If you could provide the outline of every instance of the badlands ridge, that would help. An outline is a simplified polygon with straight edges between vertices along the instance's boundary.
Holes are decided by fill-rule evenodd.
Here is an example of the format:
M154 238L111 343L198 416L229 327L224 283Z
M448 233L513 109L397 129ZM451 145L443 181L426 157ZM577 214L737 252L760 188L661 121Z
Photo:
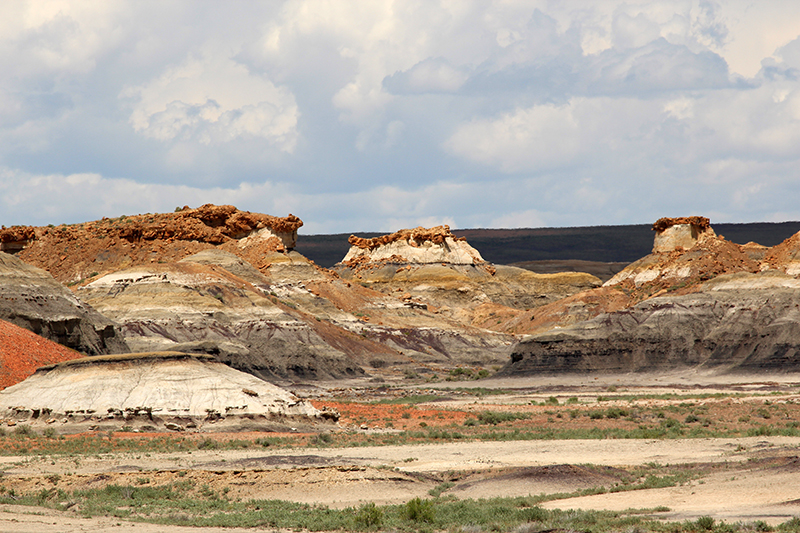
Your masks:
M178 365L202 383L208 373L224 374L239 397L260 398L263 406L282 398L280 390L248 395L258 377L279 385L362 376L381 381L467 368L506 376L569 372L616 372L701 367L727 371L798 370L800 235L771 248L752 243L735 244L717 235L705 217L661 219L654 226L653 253L631 264L604 284L593 275L577 272L546 274L485 262L479 252L445 226L404 230L370 240L351 236L349 253L331 269L321 268L294 250L302 220L291 215L282 218L240 211L232 206L206 205L165 214L148 214L52 227L16 227L0 229L0 318L78 352L53 350L55 356L41 363L60 363L81 355L176 352L181 354L134 364L130 359L95 359L96 365L61 363L0 394L0 409L17 408L17 417L78 410L74 406L57 410L59 383L67 374L86 383L112 369L157 377ZM202 422L194 412L184 420L157 419L158 424L209 424L212 412L235 412L240 399L225 398L222 407L202 407ZM141 405L102 404L104 414L160 409L151 397ZM272 416L301 416L322 423L319 413L271 410ZM36 404L36 390L52 390L48 406ZM32 366L8 379L6 385L34 372ZM86 416L87 424L110 416ZM243 419L264 414L242 411ZM28 350L2 356L22 358Z

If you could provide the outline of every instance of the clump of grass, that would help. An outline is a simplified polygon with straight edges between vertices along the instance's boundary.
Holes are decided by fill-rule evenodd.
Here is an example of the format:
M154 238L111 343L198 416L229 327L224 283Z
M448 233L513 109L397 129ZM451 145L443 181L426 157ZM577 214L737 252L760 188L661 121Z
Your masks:
M421 522L434 523L434 506L430 500L423 500L418 497L407 502L405 506L404 512L406 519L416 522Z
M495 425L505 422L510 422L515 420L526 419L530 418L531 415L527 413L501 412L493 411L482 411L477 416L478 422L482 424Z
M428 493L431 497L438 498L442 494L454 486L454 482L443 482L433 489L431 489Z
M382 526L384 519L384 513L382 509L377 507L374 502L369 502L369 503L362 505L357 512L354 519L359 529L374 529L379 528Z

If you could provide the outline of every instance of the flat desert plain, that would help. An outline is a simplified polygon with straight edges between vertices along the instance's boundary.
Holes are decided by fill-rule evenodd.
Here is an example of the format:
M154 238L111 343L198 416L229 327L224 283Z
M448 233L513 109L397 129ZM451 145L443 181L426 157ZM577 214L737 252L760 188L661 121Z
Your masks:
M296 392L320 406L336 407L342 414L338 427L320 434L223 433L219 432L139 434L122 431L61 436L29 434L8 426L0 440L0 532L114 531L249 531L253 528L188 527L180 523L210 510L138 508L137 491L172 486L199 501L230 502L281 500L338 509L403 504L415 498L440 501L469 501L492 498L536 497L535 504L545 509L609 510L644 515L663 522L685 523L709 516L717 524L753 524L750 530L766 530L800 516L800 375L718 375L680 372L655 375L558 376L427 383L418 379L322 383L297 387ZM81 495L117 486L124 504L99 509Z

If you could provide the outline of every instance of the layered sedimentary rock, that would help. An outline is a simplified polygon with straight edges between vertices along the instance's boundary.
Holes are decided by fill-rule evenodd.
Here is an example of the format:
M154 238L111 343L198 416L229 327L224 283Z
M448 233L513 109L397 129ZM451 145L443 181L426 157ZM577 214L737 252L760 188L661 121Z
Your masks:
M571 295L601 285L596 277L584 273L572 272L552 274L539 274L520 268L486 263L466 241L453 235L446 225L430 229L420 228L405 230L372 239L350 238L352 248L345 258L335 269L344 279L357 282L386 294L400 296L407 304L434 309L459 321L490 329L497 325L495 315L513 316L522 310L535 308Z
M209 356L189 355L177 352L103 356L79 359L43 367L26 380L0 392L0 418L10 425L21 423L50 426L60 432L84 431L88 428L118 430L124 427L132 429L166 429L178 431L193 429L209 431L240 429L286 431L292 429L313 430L336 420L336 412L319 411L309 403L272 384L217 362Z
M136 352L171 350L213 354L219 360L239 369L267 379L282 378L335 378L363 373L357 363L329 344L316 330L314 321L269 294L269 280L256 269L230 254L217 250L210 250L176 263L145 265L122 270L103 276L80 288L78 294L105 315L119 323L123 335L131 349ZM233 274L221 265L238 272L242 277Z
M448 225L431 228L404 229L391 234L369 239L360 238L354 235L349 238L351 247L342 262L355 267L363 258L367 262L387 261L395 263L412 263L416 264L447 263L457 265L480 265L485 264L478 251L471 247L464 238L459 238L452 234Z
M455 238L447 227L402 231L376 240L353 239L354 249L346 267L337 272L323 269L291 249L302 221L292 216L281 218L238 211L233 206L204 206L170 213L106 219L77 225L0 231L0 239L22 248L16 256L48 270L87 301L121 324L124 337L134 351L177 350L211 354L234 367L268 379L340 378L383 367L468 364L495 365L503 362L515 337L504 332L491 331L497 322L475 318L492 316L493 306L515 314L599 283L595 278L581 274L537 275L525 270L489 265L462 239Z
M758 274L740 273L721 276L705 284L701 290L681 296L664 296L649 299L623 311L605 314L566 328L553 330L521 341L512 351L511 363L502 370L504 374L596 371L619 372L660 370L687 367L700 367L725 371L800 371L800 309L797 305L800 281L783 274Z
M796 235L769 250L749 242L744 246L729 242L714 233L701 217L685 219L663 219L653 228L657 233L654 253L630 265L599 289L574 296L576 309L596 294L606 292L582 321L552 320L532 336L520 341L512 351L511 362L502 370L502 374L602 371L626 372L697 366L727 371L800 370L800 281L794 268L800 248L800 237Z
M113 322L82 301L45 271L27 264L14 256L0 252L0 318L55 342L88 355L127 352L128 348L117 331Z
M79 224L42 227L16 227L0 229L0 241L8 247L23 247L17 254L23 261L47 270L61 283L75 283L108 272L132 266L154 262L173 262L206 249L219 248L242 257L260 269L261 257L267 252L291 250L296 243L298 229L304 223L296 216L279 217L237 210L234 206L207 204L195 209L185 207L172 213L124 216Z

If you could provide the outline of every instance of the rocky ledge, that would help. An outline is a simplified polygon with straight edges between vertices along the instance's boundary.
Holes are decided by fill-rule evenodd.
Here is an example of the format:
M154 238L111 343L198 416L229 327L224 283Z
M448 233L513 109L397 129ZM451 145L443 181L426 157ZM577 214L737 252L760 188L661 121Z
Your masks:
M159 261L177 261L188 255L215 247L241 255L259 268L259 258L268 252L292 250L296 244L297 231L304 223L294 215L279 217L239 210L233 206L207 204L195 209L185 207L170 213L124 216L79 224L39 227L13 227L0 229L0 242L5 250L16 253L23 261L47 270L61 283L76 283L101 273L131 266Z
M369 239L360 238L353 235L348 239L351 247L342 262L354 269L366 263L383 262L421 264L444 263L463 265L485 264L479 252L468 244L464 238L459 238L452 234L448 225L431 228L418 227L413 229L403 229L391 234Z

